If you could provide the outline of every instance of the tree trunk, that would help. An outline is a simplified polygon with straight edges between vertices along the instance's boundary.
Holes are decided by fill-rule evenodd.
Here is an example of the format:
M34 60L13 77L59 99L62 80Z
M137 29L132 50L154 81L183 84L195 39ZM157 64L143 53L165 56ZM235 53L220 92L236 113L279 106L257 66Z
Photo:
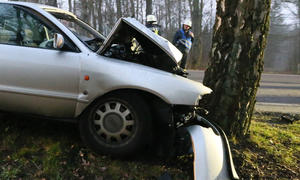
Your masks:
M118 19L122 17L121 3L121 0L116 0L117 10L117 15Z
M228 135L240 138L248 133L255 104L257 90L263 69L263 57L266 44L266 39L269 29L270 0L230 0L232 1L219 0L217 3L217 11L214 29L210 63L208 69L205 71L204 84L212 89L213 93L204 99L206 108L210 111L209 118L219 124L224 128Z
M86 2L90 0L81 0L81 6L82 8L81 13L81 17L84 21L85 19L85 22L89 23L88 18L89 20L88 9L88 2Z
M77 14L77 5L76 0L74 0L73 3L73 12L76 16Z
M182 18L182 12L181 14L182 11L181 0L179 0L177 1L178 5L178 10L179 8L178 17L178 28L181 28L182 24L181 20Z
M131 13L131 17L134 17L135 19L135 5L133 0L130 0Z
M96 30L97 28L97 17L95 9L96 3L94 0L92 0L91 7L90 7L92 10L92 18L93 26Z
M68 0L68 7L70 12L74 11L73 10L72 5L72 0Z
M57 7L57 0L48 0L46 4L52 6Z
M152 14L152 0L146 0L146 15Z
M137 0L136 3L136 9L135 16L136 14L136 19L139 19L139 0Z
M103 33L103 25L102 10L102 0L98 0L97 2L96 0L97 5L98 9L97 7L98 11L98 31L102 33Z
M200 66L201 59L202 55L202 44L201 40L202 22L202 18L203 4L203 0L201 0L200 6L198 0L193 0L192 20L193 31L195 36L193 44L189 57L189 66L187 67L194 68L199 68Z
M166 12L165 17L165 35L167 39L172 39L173 34L169 31L171 31L171 5L170 0L165 0L165 11L166 9L165 14Z

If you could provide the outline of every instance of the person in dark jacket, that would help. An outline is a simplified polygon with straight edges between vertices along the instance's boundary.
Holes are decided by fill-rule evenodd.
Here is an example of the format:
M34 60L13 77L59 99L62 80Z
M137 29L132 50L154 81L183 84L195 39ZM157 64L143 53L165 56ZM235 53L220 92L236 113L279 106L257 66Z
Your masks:
M146 20L146 27L148 28L156 34L161 35L161 29L160 25L157 24L157 20L155 16L153 15L147 15Z
M189 20L185 20L182 26L182 28L177 31L173 39L173 41L172 43L181 51L183 55L180 65L181 68L184 69L186 68L186 63L189 52L192 46L192 44L194 40L194 35L192 31L191 32L192 22Z

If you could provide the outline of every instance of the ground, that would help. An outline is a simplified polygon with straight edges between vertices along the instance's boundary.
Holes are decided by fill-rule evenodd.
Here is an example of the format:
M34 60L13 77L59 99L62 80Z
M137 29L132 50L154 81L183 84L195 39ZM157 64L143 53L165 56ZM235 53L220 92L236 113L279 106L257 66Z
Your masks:
M170 176L174 180L185 180L193 179L193 157L188 155L166 160L157 159L150 156L151 152L146 154L142 154L132 159L114 159L107 156L95 154L83 145L79 137L76 124L49 121L19 116L6 115L0 118L0 179L95 179L99 180L106 179L112 180L117 179L157 179L162 176ZM241 142L231 139L231 145L236 169L241 179L299 179L300 175L300 121L294 121L292 124L290 120L296 120L299 116L294 117L288 114L281 118L285 114L275 113L255 113L252 123L250 135Z
M266 112L262 113L255 113L250 130L249 137L239 143L231 141L232 151L236 168L241 179L295 179L293 180L300 179L300 116L297 114L293 114L271 113Z

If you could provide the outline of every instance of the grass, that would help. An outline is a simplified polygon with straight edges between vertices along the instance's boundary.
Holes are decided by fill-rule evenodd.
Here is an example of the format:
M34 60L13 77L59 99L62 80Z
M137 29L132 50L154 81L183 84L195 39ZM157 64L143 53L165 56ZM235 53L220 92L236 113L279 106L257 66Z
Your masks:
M150 156L142 156L132 160L126 160L116 159L94 153L85 147L80 140L78 133L77 125L59 122L54 122L37 119L9 116L5 116L0 119L0 179L53 179L57 180L64 179L103 179L116 180L125 179L140 180L156 179L166 172L175 180L186 180L193 179L193 172L192 157L186 156L177 157L171 160L166 160L154 159ZM300 159L300 122L298 121L292 124L285 123L280 120L280 114L263 113L265 114L255 114L252 121L251 132L248 138L241 142L237 143L232 143L232 151L236 168L241 179L299 179L300 175L299 169Z
M236 162L236 166L241 167L237 170L243 179L255 178L253 179L299 179L300 175L300 121L297 121L292 124L281 119L282 114L276 113L256 113L252 121L249 137L241 142L233 144L233 152Z
M37 119L32 119L21 117L14 117L4 116L0 121L0 179L53 179L57 180L64 179L107 179L111 180L130 179L156 179L166 172L174 179L192 179L192 170L191 157L177 157L176 162L156 159L152 159L152 157L145 156L132 160L123 160L111 158L107 156L99 155L94 153L83 145L79 137L78 132L77 125L59 122L54 122Z

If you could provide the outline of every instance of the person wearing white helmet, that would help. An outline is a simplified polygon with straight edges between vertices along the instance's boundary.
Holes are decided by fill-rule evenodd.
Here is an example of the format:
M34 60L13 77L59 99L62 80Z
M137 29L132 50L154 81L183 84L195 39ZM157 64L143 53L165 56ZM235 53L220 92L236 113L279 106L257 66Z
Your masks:
M185 20L183 23L182 28L177 31L173 39L173 42L172 42L183 54L182 61L181 59L180 67L184 69L186 68L186 63L188 54L192 46L192 44L194 40L194 35L192 31L191 30L192 26L192 22L189 20Z
M153 15L147 15L146 20L146 27L148 28L156 34L161 35L161 29L160 25L157 24L157 18Z

